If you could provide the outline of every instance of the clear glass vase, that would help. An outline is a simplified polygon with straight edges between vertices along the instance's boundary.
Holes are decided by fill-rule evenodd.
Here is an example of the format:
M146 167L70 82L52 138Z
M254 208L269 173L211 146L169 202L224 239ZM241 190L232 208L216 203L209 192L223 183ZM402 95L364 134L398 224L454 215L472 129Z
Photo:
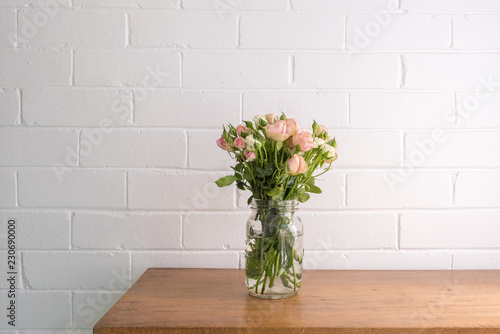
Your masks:
M303 227L300 219L297 214L298 201L280 201L258 200L254 199L251 204L252 212L247 222L247 237L245 254L246 258L246 284L250 295L260 298L269 299L279 299L288 298L296 294L301 287L303 250Z

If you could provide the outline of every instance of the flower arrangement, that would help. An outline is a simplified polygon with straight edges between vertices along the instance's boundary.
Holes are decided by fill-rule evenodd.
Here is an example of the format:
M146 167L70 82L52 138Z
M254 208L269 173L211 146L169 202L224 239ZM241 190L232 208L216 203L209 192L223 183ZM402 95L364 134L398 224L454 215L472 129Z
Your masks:
M312 125L312 133L305 130L301 130L301 126L292 118L287 118L283 113L280 118L275 114L268 114L264 116L258 115L253 118L253 122L245 121L243 125L223 127L223 134L217 141L217 145L228 152L230 156L236 159L236 165L231 167L234 171L234 175L229 175L219 179L215 183L220 187L227 186L235 182L239 190L250 190L252 194L248 200L249 204L252 199L273 200L292 200L296 199L300 202L306 202L310 197L309 193L321 193L321 191L314 183L315 178L329 170L333 161L337 159L335 138L330 137L325 126L319 125L314 121ZM314 171L326 165L326 170L319 174L313 176Z
M295 215L296 202L306 202L310 197L310 193L320 194L321 190L315 183L315 178L330 170L333 161L337 159L335 138L330 137L325 126L313 122L311 133L305 130L292 118L288 118L283 113L279 118L276 114L256 115L252 121L244 121L244 125L223 127L223 134L217 141L217 145L237 161L233 167L234 174L217 179L216 183L220 188L236 183L238 189L252 191L247 203L252 203L253 213L247 223L246 264L246 283L250 294L257 297L273 299L290 297L296 293L301 285L303 251L302 242L302 225ZM317 174L313 175L321 167L327 167Z

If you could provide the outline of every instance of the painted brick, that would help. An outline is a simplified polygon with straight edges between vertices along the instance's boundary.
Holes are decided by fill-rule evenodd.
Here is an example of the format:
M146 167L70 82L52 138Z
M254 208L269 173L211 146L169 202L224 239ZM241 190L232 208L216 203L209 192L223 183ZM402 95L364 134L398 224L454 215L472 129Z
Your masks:
M181 225L180 216L176 215L154 214L86 214L76 213L73 218L72 240L73 242L73 247L83 249L176 249L181 247Z
M134 89L134 106L135 124L143 126L175 126L191 128L204 128L209 127L216 128L220 128L221 124L225 124L229 123L236 124L240 123L240 92L230 91L166 90Z
M346 93L332 92L277 91L248 91L243 94L243 119L248 120L259 114L275 113L279 115L283 112L289 117L293 117L305 128L310 128L312 125L312 115L314 115L314 119L328 127L346 127L349 121L348 106L348 98Z
M20 35L18 39L18 45L22 46L39 47L68 47L87 48L104 47L108 48L123 47L126 45L126 22L124 13L89 10L80 10L52 8L49 14L41 16L39 9L21 9L18 14L18 30Z
M129 263L129 254L123 253L25 253L23 256L25 278L27 286L33 289L99 289L122 290L127 289L130 285L129 274L130 276Z
M385 0L379 0L364 2L350 1L350 2L339 0L292 0L292 8L295 10L327 11L338 12L371 12L388 11L392 12L396 10L398 6L398 2L394 0L389 1Z
M240 24L240 48L275 49L341 49L344 42L344 18L340 15L330 14L288 13L255 13L250 14L242 14Z
M500 263L500 253L465 253L453 254L453 270L494 270L498 269L498 263Z
M339 158L334 163L334 167L339 166L398 166L402 165L402 134L397 131L371 132L351 131L336 131L330 135L334 135L338 144L337 150Z
M500 212L433 212L431 213L403 213L401 217L401 248L440 248L444 249L465 248L493 248L500 247L500 226L498 223L500 216Z
M0 227L2 231L7 231L7 221L13 218L16 222L16 233L18 237L16 241L16 248L20 250L57 249L69 249L70 243L69 237L70 229L70 221L68 213L24 212L10 211L12 212L0 212ZM6 234L0 234L0 249L7 249L7 243Z
M180 251L176 252L165 252L143 253L135 253L132 255L133 281L135 281L149 268L234 268L238 268L239 260L239 254L235 252L223 251L212 252L189 251Z
M460 167L464 166L471 167L479 166L484 167L496 167L500 166L500 154L491 154L497 150L496 142L500 141L500 131L476 132L443 132L439 130L435 130L432 132L408 133L406 139L406 153L405 160L410 164L416 167L421 166L456 167Z
M180 81L180 58L178 54L170 51L158 50L79 50L75 51L74 61L75 75L75 84L78 86L117 86L162 87L179 87Z
M80 90L51 88L53 89L24 89L22 97L23 109L23 120L26 124L44 126L44 125L55 126L98 126L103 127L109 123L113 126L117 126L126 125L131 123L131 93L123 90L104 90L84 89Z
M379 251L375 252L371 251L353 251L349 252L327 251L310 251L304 258L304 268L310 270L314 269L373 270L451 270L451 255L443 253L409 252Z
M210 2L195 0L182 0L182 9L198 9L215 10L221 18L223 17L232 11L247 10L263 10L267 11L274 10L286 10L288 7L288 0L260 0L244 1L236 0L232 1L218 0Z
M476 50L483 50L500 49L500 41L495 36L494 31L498 31L500 28L500 16L496 15L468 15L464 17L453 18L453 47L457 49Z
M500 127L500 93L496 92L492 92L482 93L484 96L476 92L457 92L456 95L457 113L456 117L457 119L456 123L458 127L465 128L483 128Z
M210 53L191 52L184 54L183 63L183 86L190 88L266 88L287 87L289 74L289 60L287 55L276 53L234 53L230 54L226 53L221 54L212 52Z
M17 192L16 189L15 172L11 171L4 170L0 170L0 189L3 189L0 193L0 208L7 208L16 206L16 196Z
M94 208L125 208L125 176L123 172L102 170L98 171L90 170L80 170L55 167L50 169L32 170L23 170L19 171L19 202L21 207L71 207Z
M457 178L455 188L455 205L463 207L500 207L500 172L491 171L479 171L477 172L459 172Z
M347 49L356 51L361 50L440 50L448 49L451 43L451 39L450 18L445 16L432 16L417 14L396 14L388 12L384 14L369 14L349 15L347 19L346 34L346 45Z
M2 0L0 7L32 7L43 8L44 11L47 7L70 7L70 1L68 0L41 1L37 0Z
M500 4L494 0L485 0L478 2L466 0L443 0L438 2L431 0L401 0L401 9L407 11L440 12L454 13L455 12L496 12L500 11Z
M72 2L74 7L80 7L97 8L101 7L108 8L159 8L171 9L180 8L180 0L104 0L73 0Z
M221 18L214 12L190 11L142 11L130 14L131 45L139 47L170 47L193 48L237 48L238 42L237 19L235 15L226 15Z
M0 90L0 125L13 125L19 123L19 112L20 108L19 103L19 93L15 90Z
M73 294L72 309L72 313L73 327L80 329L92 329L97 322L118 300L123 294L109 291L100 291L96 293L92 292L77 292Z
M15 45L16 37L16 14L15 10L11 9L0 9L0 47L12 47Z
M32 50L26 49L22 50L6 49L0 49L0 73L3 73L0 77L0 86L7 87L29 87L52 86L69 86L70 82L71 60L71 55L69 50Z
M245 248L246 222L249 215L243 214L216 214L212 215L200 214L188 214L183 221L183 243L186 249L235 249L240 250ZM215 235L212 231L218 231Z
M355 54L346 53L342 54L302 54L295 56L295 84L297 87L318 88L395 88L399 85L399 60L397 55L387 54Z
M66 152L72 150L76 152L78 143L78 132L75 130L59 130L47 129L25 128L2 128L0 131L0 142L5 143L10 143L10 145L2 145L0 152L1 159L0 165L7 166L50 166L56 161L65 161ZM77 165L75 163L70 165Z
M311 198L306 203L300 204L300 209L336 209L344 207L345 189L345 173L337 172L334 165L331 170L317 178L315 184L322 190L322 194L311 194ZM246 206L246 197L243 202Z
M20 291L17 295L17 303L19 307L17 314L16 324L21 328L26 329L43 329L64 328L71 323L71 296L70 292L26 291Z
M192 209L232 209L234 206L234 189L232 186L224 188L218 188L214 182L224 174L176 174L137 172L130 172L128 176L128 182L129 208L139 209L162 209L166 210L171 209L179 210Z
M216 144L216 140L221 137L222 131L220 130L206 130L204 131L191 131L188 133L189 139L189 167L197 169L228 169L230 166L235 164L235 162L226 151L220 149ZM211 157L208 160L207 157Z
M492 79L492 73L500 72L500 55L494 54L405 54L404 59L405 71L404 88L413 89L424 89L428 90L437 89L478 89L479 86L482 91L498 90L500 87L496 77Z
M352 172L347 175L347 206L358 208L392 208L449 207L451 204L451 177L448 173L442 172L411 172L394 170L390 172ZM400 175L399 172L409 174L404 174Z
M148 130L133 130L111 129L100 131L92 129L82 131L80 139L80 160L82 166L154 167L184 167L186 158L186 141L185 134L180 131Z
M411 93L407 92L403 93L383 92L356 92L350 94L350 123L352 127L369 128L449 128L454 126L455 119L454 98L452 93Z
M304 248L308 250L362 249L395 249L397 246L397 216L393 214L366 214L327 213L323 214L302 214L302 220L304 224Z

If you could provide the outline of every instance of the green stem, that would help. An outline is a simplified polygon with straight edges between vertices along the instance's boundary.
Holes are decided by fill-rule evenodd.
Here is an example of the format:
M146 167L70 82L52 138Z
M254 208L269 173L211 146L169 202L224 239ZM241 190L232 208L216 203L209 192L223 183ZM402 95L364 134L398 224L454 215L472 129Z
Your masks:
M297 283L296 274L294 262L296 261L292 259L292 264L294 279L294 290L295 292L297 287Z
M263 270L259 275L255 285L255 293L258 294L258 288L260 280L261 277L265 270Z
M277 275L279 268L279 264L280 254L279 252L276 258L275 267L274 273L270 281L269 285L270 289L274 284L275 279Z
M261 294L264 294L265 289L268 275L267 274L267 269L266 272L262 286Z

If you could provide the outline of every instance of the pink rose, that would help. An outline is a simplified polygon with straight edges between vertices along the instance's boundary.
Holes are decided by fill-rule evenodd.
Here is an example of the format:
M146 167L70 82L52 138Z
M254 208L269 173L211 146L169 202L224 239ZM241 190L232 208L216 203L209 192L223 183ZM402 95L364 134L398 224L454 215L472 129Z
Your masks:
M236 129L238 136L241 136L241 133L247 133L247 131L246 127L242 125L238 125Z
M245 141L242 137L237 137L239 138L236 138L233 144L233 145L239 149L244 149L247 145Z
M266 114L265 116L267 120L268 124L272 124L274 123L278 120L278 116L277 115L273 113L268 113L270 114Z
M267 127L267 134L268 138L281 142L285 141L285 140L299 132L301 127L294 119L287 119L286 121L278 120L272 124Z
M297 175L302 173L308 170L308 166L306 162L303 157L296 154L294 154L287 162L288 167L290 175Z
M292 136L300 132L301 126L292 118L286 120L286 125L289 136Z
M291 146L301 145L300 146L301 151L306 152L312 149L317 147L317 143L315 143L313 138L311 134L307 131L303 130L301 133L297 134L291 138L290 139Z
M228 151L232 151L231 147L230 146L225 139L224 139L222 135L216 142L219 147L224 150Z
M245 157L248 161L252 161L256 159L256 153L254 152L244 151L244 155Z
M267 137L274 140L281 142L285 141L290 135L291 134L287 133L287 129L286 122L282 120L279 120L268 126L267 131Z
M327 128L323 125L319 125L315 132L316 137L317 136L319 136L324 132L328 132Z

